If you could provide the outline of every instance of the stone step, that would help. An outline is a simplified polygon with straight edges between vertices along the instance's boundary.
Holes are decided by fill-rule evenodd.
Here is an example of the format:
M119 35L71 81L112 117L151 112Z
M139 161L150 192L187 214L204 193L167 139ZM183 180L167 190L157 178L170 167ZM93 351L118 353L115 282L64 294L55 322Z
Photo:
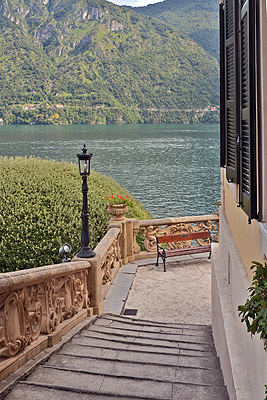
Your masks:
M142 364L137 362L126 362L115 360L107 360L95 359L88 357L80 357L69 355L56 354L50 361L49 359L44 368L53 368L95 374L99 374L107 376L130 377L144 379L148 379L176 383L183 383L194 382L194 384L213 384L224 385L223 380L221 376L216 373L213 369L207 368L167 366L159 364L152 364L148 362Z
M97 325L107 325L117 327L121 327L124 323L126 327L132 327L129 329L142 329L150 331L153 331L157 329L163 332L166 330L169 332L175 332L179 329L187 329L196 331L200 331L204 332L207 331L211 332L211 326L209 325L190 324L168 323L142 320L121 315L109 314L105 314L94 323Z
M98 319L94 325L91 330L97 332L107 332L115 334L135 335L140 337L159 338L169 340L175 340L177 336L183 335L195 337L204 338L209 342L213 340L211 330L199 330L181 327L175 328L171 328L161 329L156 327L152 327L148 330L143 329L147 326L143 325L144 326L138 325L141 328L139 329L135 326L131 329L127 323L124 327L121 323L119 327L114 327L114 325L99 323L103 321L101 321Z
M98 319L91 325L75 336L43 364L38 366L29 377L15 386L5 400L16 400L24 398L28 400L94 400L128 400L132 399L141 400L229 400L214 347L209 326L201 326L159 323L152 321L144 321L118 315L104 315Z
M90 346L98 347L96 346L118 349L133 351L152 352L160 353L165 354L185 354L198 356L202 356L202 353L210 352L211 350L209 346L205 344L201 344L184 342L176 343L176 346L171 346L165 345L161 342L156 343L153 341L147 340L146 342L136 341L132 340L130 341L125 338L125 340L120 340L112 338L108 339L94 336L95 335L78 335L73 339L73 343L86 346L90 340Z
M227 393L224 390L211 387L194 387L183 385L177 385L174 389L170 397L163 397L143 394L139 396L134 394L128 396L124 394L117 395L111 392L97 392L71 389L67 390L62 387L57 388L52 385L48 386L36 385L23 383L19 383L6 398L6 400L20 400L24 399L31 400L107 400L174 400L229 400Z
M121 395L130 397L133 395L143 398L166 399L206 399L204 400L219 398L220 400L227 399L227 393L225 387L221 385L214 385L198 384L195 382L179 382L175 383L167 381L160 381L152 379L115 376L108 375L94 374L51 368L43 368L41 367L28 378L27 383L29 385L53 388L59 390L66 390L70 389L75 392L86 393L112 394L116 396ZM200 397L200 394L206 397Z
M110 338L115 341L132 341L140 343L146 343L158 345L162 344L167 347L177 347L177 343L183 343L200 344L207 347L214 343L212 337L203 337L188 335L180 334L173 335L175 334L162 334L158 333L154 334L153 333L149 334L140 332L136 333L134 331L126 330L119 330L117 329L114 333L114 329L100 329L102 330L92 328L92 330L84 330L80 336L87 337L104 338L102 339Z
M214 353L207 355L203 355L198 357L184 354L179 355L158 353L156 352L131 351L118 349L114 349L102 346L103 347L98 346L94 347L90 345L86 346L82 346L73 342L70 344L66 344L59 354L73 355L80 356L85 356L100 359L126 361L142 363L146 363L148 362L152 364L173 365L188 367L213 368L219 368L219 362L217 357Z
M19 383L12 391L12 397L8 396L5 400L23 400L21 399L30 400L93 400L140 400L144 400L144 397L136 397L116 396L111 393L102 394L96 393L85 393L70 391L65 390L39 386L29 385L25 383ZM153 400L148 398L145 400Z

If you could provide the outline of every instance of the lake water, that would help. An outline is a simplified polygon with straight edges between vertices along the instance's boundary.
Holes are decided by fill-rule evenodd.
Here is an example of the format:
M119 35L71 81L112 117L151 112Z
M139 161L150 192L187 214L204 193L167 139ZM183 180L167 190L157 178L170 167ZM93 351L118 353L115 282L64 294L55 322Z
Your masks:
M84 142L93 156L91 163L92 169L99 172L112 177L130 192L133 196L137 197L156 218L209 214L214 212L217 208L215 203L220 197L219 134L219 124L198 124L194 125L172 124L142 124L138 125L82 125L48 126L33 125L29 126L0 126L0 156L28 156L33 155L43 158L48 157L59 161L64 160L77 163L77 153L81 152Z

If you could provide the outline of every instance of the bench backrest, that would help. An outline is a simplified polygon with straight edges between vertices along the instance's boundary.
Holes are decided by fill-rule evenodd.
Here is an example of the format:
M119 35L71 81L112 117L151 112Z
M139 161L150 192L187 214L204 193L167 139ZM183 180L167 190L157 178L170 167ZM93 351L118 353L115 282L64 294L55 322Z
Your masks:
M210 232L208 231L199 231L197 232L187 233L183 234L175 235L156 236L156 239L157 243L165 243L174 242L191 240L202 239L210 239L211 237Z

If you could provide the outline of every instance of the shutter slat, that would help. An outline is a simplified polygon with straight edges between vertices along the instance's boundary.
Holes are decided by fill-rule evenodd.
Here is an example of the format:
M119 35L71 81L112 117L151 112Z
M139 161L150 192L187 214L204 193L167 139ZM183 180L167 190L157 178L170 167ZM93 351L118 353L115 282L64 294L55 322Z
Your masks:
M240 197L241 207L251 219L257 217L256 177L256 127L255 122L256 108L255 85L255 17L254 13L255 7L255 0L240 0L240 66L241 75L240 79L241 101L241 126L240 139L241 143L240 150Z
M239 119L237 112L241 106L239 106L240 100L239 91L237 91L238 76L239 74L237 66L237 54L236 50L237 46L238 34L237 18L238 6L236 0L225 0L224 7L224 27L225 33L224 42L225 50L224 54L225 86L225 111L224 115L225 121L225 139L224 141L226 150L225 151L226 176L228 180L238 183L239 176L238 172L239 168L239 153L238 149Z
M233 0L226 0L225 4L226 12L226 39L228 39L233 36L234 32L234 15L233 11L234 7Z
M225 17L224 9L224 5L221 1L219 8L220 26L220 166L224 168L226 165L226 136L225 113L225 89L226 91L225 84L225 30L224 15Z
M220 5L220 39L221 49L220 53L221 61L221 82L220 86L221 90L221 166L226 168L226 176L228 180L239 184L240 192L239 201L242 208L250 218L257 218L257 193L256 189L257 183L256 166L256 104L255 65L256 55L255 44L256 40L255 21L255 8L257 0L224 0Z

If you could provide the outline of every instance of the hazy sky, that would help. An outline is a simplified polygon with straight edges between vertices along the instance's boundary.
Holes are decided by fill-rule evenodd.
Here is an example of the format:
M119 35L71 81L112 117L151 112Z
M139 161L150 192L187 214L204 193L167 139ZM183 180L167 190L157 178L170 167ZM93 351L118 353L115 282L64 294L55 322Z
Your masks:
M160 2L159 0L108 0L115 4L120 5L126 5L135 7L144 6L149 5L147 4L152 4Z

